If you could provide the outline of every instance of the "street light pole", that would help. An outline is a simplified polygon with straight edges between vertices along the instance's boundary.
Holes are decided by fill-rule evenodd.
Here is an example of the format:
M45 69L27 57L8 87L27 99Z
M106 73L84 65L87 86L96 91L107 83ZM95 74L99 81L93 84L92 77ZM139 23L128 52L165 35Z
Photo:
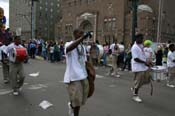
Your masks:
M33 39L33 0L31 0L31 39Z
M137 21L137 12L138 4L139 0L128 0L132 2L132 42L133 44L136 39L136 35Z
M40 0L31 0L31 39L34 39L35 37L35 17L34 13L35 11L34 6L34 2L38 2Z
M157 33L157 42L161 42L161 33L162 29L161 31L162 19L162 14L163 4L163 0L159 0L159 7L158 20Z

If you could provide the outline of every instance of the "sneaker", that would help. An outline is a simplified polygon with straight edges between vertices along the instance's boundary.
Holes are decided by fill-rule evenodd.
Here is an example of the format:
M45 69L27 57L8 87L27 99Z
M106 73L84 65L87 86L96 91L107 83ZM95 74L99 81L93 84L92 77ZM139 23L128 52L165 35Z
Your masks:
M167 84L167 87L174 88L175 88L175 85L169 84Z
M117 78L120 78L120 75L116 75Z
M14 90L13 93L14 96L18 96L19 94L20 93L16 90Z
M8 80L4 80L4 84L8 84L10 82Z
M120 75L116 74L118 75L113 75L114 77L119 78L120 78Z
M137 102L140 103L142 102L142 100L137 94L135 97L134 95L132 99Z
M68 106L69 112L68 111L69 115L70 116L74 116L74 114L73 110L71 106L71 104L72 103L68 102Z

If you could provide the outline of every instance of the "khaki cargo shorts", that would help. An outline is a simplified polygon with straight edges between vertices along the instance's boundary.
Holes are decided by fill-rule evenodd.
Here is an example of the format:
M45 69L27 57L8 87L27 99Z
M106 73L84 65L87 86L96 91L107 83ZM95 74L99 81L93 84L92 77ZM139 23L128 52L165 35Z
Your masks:
M69 86L67 87L70 99L70 101L73 107L76 107L81 106L85 104L87 100L89 91L89 83L87 79L84 80L71 82L67 85Z
M175 67L171 68L169 66L168 71L168 76L170 81L173 81L175 78Z

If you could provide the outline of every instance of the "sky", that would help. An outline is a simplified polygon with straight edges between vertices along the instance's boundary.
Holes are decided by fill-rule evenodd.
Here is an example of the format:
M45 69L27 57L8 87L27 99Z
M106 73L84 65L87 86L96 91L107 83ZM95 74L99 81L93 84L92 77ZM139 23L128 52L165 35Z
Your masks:
M9 27L9 0L0 0L0 7L2 7L4 9L5 15L7 19L7 21L6 26Z

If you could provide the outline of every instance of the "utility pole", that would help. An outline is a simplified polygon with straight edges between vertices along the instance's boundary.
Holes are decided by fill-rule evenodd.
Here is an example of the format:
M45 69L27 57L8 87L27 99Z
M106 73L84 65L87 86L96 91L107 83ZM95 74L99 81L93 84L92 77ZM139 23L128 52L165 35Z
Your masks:
M137 12L138 4L139 0L128 0L132 2L132 42L133 44L136 39L136 35L137 21Z
M31 39L34 39L35 37L35 21L36 23L35 18L35 13L34 15L35 11L34 5L35 7L34 2L38 2L40 0L31 0Z
M35 38L34 37L33 34L34 36L33 29L33 7L34 3L33 2L35 1L31 0L31 39Z
M162 28L161 30L162 20L162 16L163 4L163 0L159 0L159 6L158 19L157 33L157 42L161 42L161 32Z

